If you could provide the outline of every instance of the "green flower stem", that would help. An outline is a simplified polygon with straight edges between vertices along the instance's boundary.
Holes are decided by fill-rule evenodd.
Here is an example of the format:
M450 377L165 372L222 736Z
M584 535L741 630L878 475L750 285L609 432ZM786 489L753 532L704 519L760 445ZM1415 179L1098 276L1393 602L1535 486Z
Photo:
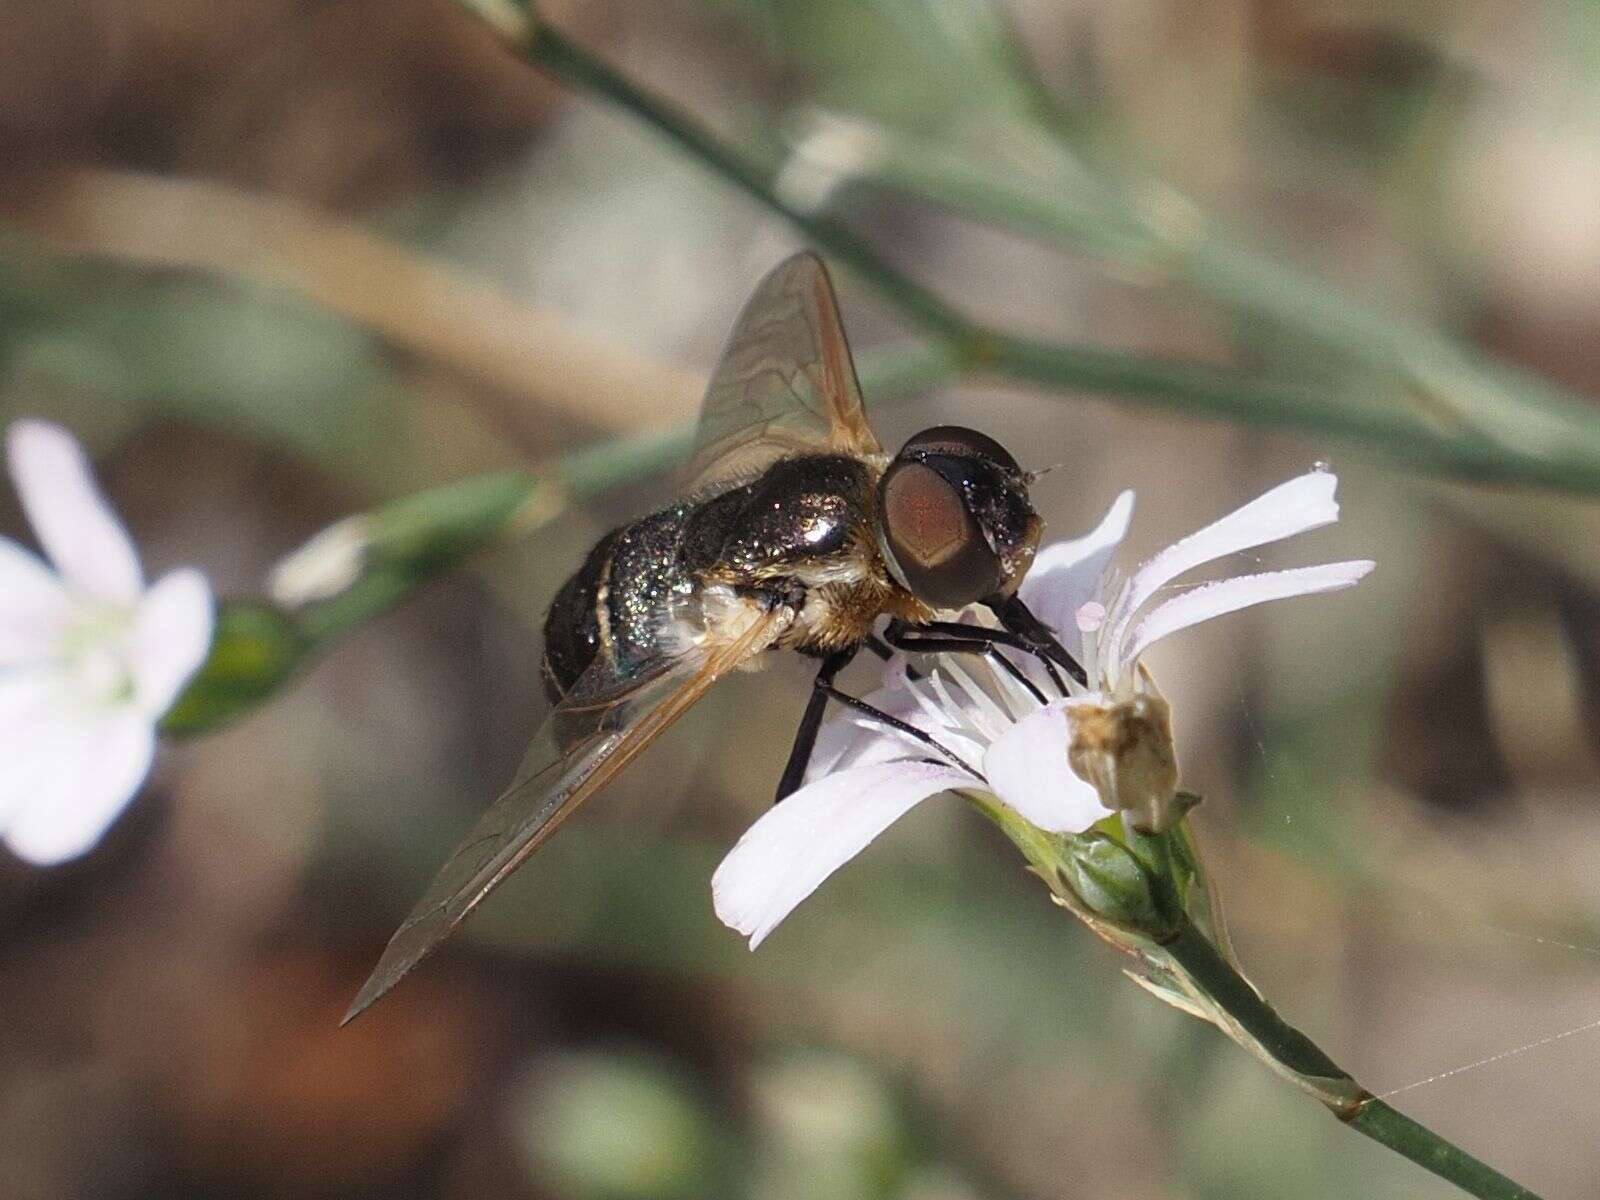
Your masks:
M1247 1031L1265 1053L1294 1076L1355 1082L1306 1036L1283 1021L1192 924L1184 922L1175 937L1161 946L1163 954L1181 967L1191 980Z
M1305 1089L1314 1093L1348 1126L1481 1200L1538 1200L1536 1194L1499 1173L1470 1154L1365 1091L1305 1035L1285 1022L1192 925L1185 924L1178 936L1161 949L1225 1013L1249 1034L1256 1046L1286 1074L1315 1083ZM1349 1102L1337 1102L1321 1096L1330 1085L1342 1085L1355 1093Z
M1470 1195L1492 1200L1539 1200L1535 1193L1507 1178L1379 1099L1373 1098L1347 1123L1351 1128L1386 1146L1439 1177L1453 1183Z
M1019 337L968 318L884 259L869 242L837 219L787 203L775 189L773 167L722 140L676 106L653 94L535 17L514 30L498 25L525 60L573 88L607 99L658 131L707 168L787 219L821 247L847 265L936 341L963 373L986 373L1051 389L1087 390L1205 417L1334 437L1399 462L1458 478L1524 483L1600 494L1600 426L1577 401L1547 388L1529 389L1512 403L1492 371L1469 371L1458 354L1429 362L1425 387L1409 379L1388 402L1375 402L1340 388L1268 379L1183 360L1158 358ZM1230 283L1210 250L1190 263L1197 279L1210 279L1211 287L1243 289L1274 313L1281 276L1247 272ZM1141 239L1135 228L1118 235L1135 243Z
M1115 816L1083 835L1062 835L1043 832L991 796L977 791L963 794L1010 838L1061 904L1083 920L1108 943L1137 959L1140 966L1128 972L1162 999L1212 1023L1282 1077L1319 1101L1344 1123L1480 1200L1539 1200L1536 1195L1372 1095L1299 1030L1285 1022L1196 924L1187 910L1196 904L1211 913L1212 896L1193 892L1182 828L1160 835L1129 834Z
M870 243L847 226L825 215L800 213L781 204L772 189L774 167L754 161L666 101L646 91L537 18L527 25L528 33L515 44L526 60L574 88L607 98L639 118L690 153L692 157L758 201L786 215L810 237L875 285L897 308L928 331L960 344L972 332L966 320L940 297L891 266Z

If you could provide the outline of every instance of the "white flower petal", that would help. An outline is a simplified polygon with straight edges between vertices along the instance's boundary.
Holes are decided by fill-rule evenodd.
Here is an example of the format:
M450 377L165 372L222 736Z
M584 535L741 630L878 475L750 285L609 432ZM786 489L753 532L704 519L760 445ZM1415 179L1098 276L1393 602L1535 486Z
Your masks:
M65 727L34 752L31 772L32 787L19 801L6 824L3 840L15 855L35 865L50 866L75 858L92 847L135 795L151 767L156 739L150 723L133 710L124 709L88 722Z
M1108 564L1127 534L1136 498L1131 490L1121 492L1095 530L1080 538L1055 542L1041 550L1019 590L1021 597L1038 618L1054 632L1068 651L1081 659L1082 642L1075 615L1082 604L1096 597Z
M1066 701L1057 701L1014 724L988 748L983 761L983 772L992 791L1034 825L1050 832L1081 832L1109 814L1094 787L1076 775L1067 759L1071 735Z
M14 422L7 435L9 469L30 522L43 547L70 588L107 603L130 605L138 600L144 581L135 549L121 523L96 486L87 457L72 435L56 424L31 419Z
M877 721L869 721L846 711L825 721L819 732L803 782L808 784L827 775L861 766L900 760L908 757L908 739Z
M850 765L864 765L868 763L910 759L932 759L939 753L919 738L865 716L857 715L849 718L864 731L871 731L874 740L853 758ZM942 748L976 771L981 758L985 742L952 729L931 734ZM907 721L916 728L922 728L923 722Z
M964 696L960 702L973 724L980 729L991 739L1006 728L1010 722L1010 716L979 684L959 661L957 655L946 655L938 670L948 676L960 689Z
M941 707L942 702L930 694L931 687L940 686L937 677L919 684L907 682L905 692L915 706L912 712L893 714L933 736L945 737L953 734L965 738L966 734L961 731L969 726L958 722L956 715L947 707Z
M946 749L968 764L975 765L981 757L982 745L979 734L965 717L965 712L953 707L940 679L935 677L917 682L906 681L903 685L905 695L917 706L910 711L885 710L938 741ZM886 728L864 716L855 716L856 723L878 729L882 736L899 745L899 757L926 757L931 749L914 736L892 728ZM929 693L929 684L945 699L936 701Z
M1368 559L1249 575L1202 585L1155 607L1135 630L1128 656L1131 663L1153 643L1170 634L1198 623L1267 601L1339 590L1353 585L1371 571L1375 564Z
M989 674L1011 720L1018 720L1034 711L1042 705L1038 697L1005 669L990 667ZM1037 679L1027 669L1029 664L1038 664L1037 658L1032 655L1023 655L1021 664L1005 650L995 650L996 654L1017 666L1024 677L1031 678L1041 695L1049 695L1047 678L1041 668L1036 673Z
M71 617L72 601L59 581L35 555L8 539L0 538L0 669L38 662L54 656Z
M50 667L13 668L0 674L0 765L0 830L37 786L40 777L55 769L79 725L62 675Z
M948 727L942 736L955 736L969 742L986 744L1001 731L982 722L979 710L973 704L956 700L943 676L942 667L948 665L947 659L942 666L928 677L927 682L937 702L931 700L926 701Z
M712 879L714 907L719 919L748 937L752 950L821 883L921 800L952 788L975 785L974 777L956 768L913 762L894 762L864 766L834 774L802 788L756 821L719 866Z
M1210 525L1172 545L1139 567L1129 581L1126 598L1120 601L1115 627L1109 631L1112 656L1126 662L1127 655L1120 653L1128 626L1137 612L1162 586L1196 567L1234 553L1271 543L1336 521L1339 509L1334 497L1338 479L1329 471L1313 471L1284 483Z
M137 610L129 644L130 663L134 678L136 703L152 721L170 707L184 685L203 662L211 646L214 624L214 605L211 590L202 572L192 568L182 568L168 573L145 594Z

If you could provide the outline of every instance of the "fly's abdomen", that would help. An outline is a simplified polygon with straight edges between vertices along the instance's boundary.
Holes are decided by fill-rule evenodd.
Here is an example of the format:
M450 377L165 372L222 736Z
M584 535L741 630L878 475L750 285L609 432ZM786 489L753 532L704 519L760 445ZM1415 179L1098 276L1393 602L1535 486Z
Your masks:
M544 682L553 701L565 696L584 672L598 666L606 673L599 682L625 684L652 674L684 648L684 623L704 633L705 615L700 608L702 584L785 596L812 586L861 584L847 595L864 597L834 614L815 637L802 630L796 645L828 650L858 641L878 609L871 562L861 560L862 547L871 547L870 518L873 475L867 464L844 455L818 454L779 460L752 482L653 514L606 536L557 595L546 620Z
M567 581L552 604L545 625L544 681L552 702L565 695L584 672L597 665L615 682L622 683L654 673L671 649L669 626L675 614L692 603L698 590L695 579L682 562L680 551L689 506L678 505L616 530L596 545L577 574Z
M622 531L618 530L606 536L593 547L582 566L559 590L547 613L544 629L543 681L548 698L555 704L595 660L600 644L596 600L609 567L614 546Z

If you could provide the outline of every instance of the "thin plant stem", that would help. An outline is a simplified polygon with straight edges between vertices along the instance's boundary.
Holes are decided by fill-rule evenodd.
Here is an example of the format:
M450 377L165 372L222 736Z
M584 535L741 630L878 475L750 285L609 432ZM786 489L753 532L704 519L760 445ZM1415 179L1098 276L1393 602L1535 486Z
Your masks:
M509 42L528 62L571 87L614 103L679 146L700 164L794 224L816 244L843 262L942 347L964 374L987 374L1053 389L1083 390L1172 409L1191 415L1330 436L1400 462L1458 478L1523 483L1600 494L1600 431L1569 403L1543 404L1543 395L1523 401L1515 413L1500 413L1479 398L1434 408L1375 403L1323 385L1267 379L1188 360L1144 356L1018 336L971 319L887 261L870 242L837 219L790 204L776 190L772 168L721 139L688 114L639 85L550 26L532 18Z
M1343 1083L1356 1091L1352 1100L1324 1103L1345 1125L1394 1151L1479 1200L1539 1200L1535 1193L1501 1174L1446 1139L1363 1090L1311 1040L1280 1017L1192 925L1185 923L1174 938L1162 947L1163 952L1187 974L1211 1000L1249 1034L1259 1048L1288 1073L1326 1084ZM1320 1088L1306 1087L1316 1095Z
M1589 402L1514 368L1485 361L1465 347L1401 314L1370 307L1245 245L1189 201L1157 182L1125 183L1080 165L1062 139L1032 138L1005 157L1015 157L1025 148L1026 168L989 167L962 154L868 123L834 119L832 123L854 134L866 163L839 180L839 187L862 185L946 208L972 220L999 225L1096 258L1120 278L1132 274L1148 285L1183 285L1224 304L1246 320L1262 322L1290 336L1296 346L1331 358L1416 416L1490 430L1515 422L1584 442L1589 453L1600 451L1600 429Z
M1140 837L1128 854L1143 866L1128 879L1142 880L1133 890L1147 889L1152 923L1137 929L1095 912L1067 883L1067 865L1080 838L1043 832L981 789L961 793L1004 832L1060 902L1108 942L1183 988L1187 997L1175 997L1167 987L1151 988L1170 1003L1209 1021L1299 1089L1317 1100L1342 1122L1480 1200L1539 1200L1535 1193L1494 1170L1438 1134L1397 1111L1365 1089L1312 1040L1282 1018L1184 912L1173 881L1171 853L1166 836ZM1138 979L1143 970L1129 972Z
M1536 1194L1502 1175L1380 1099L1373 1098L1347 1123L1351 1128L1398 1153L1439 1177L1453 1183L1468 1194L1490 1200L1538 1200Z
M826 215L802 213L781 203L773 189L773 170L722 140L691 117L660 97L654 96L547 24L536 22L519 45L528 61L572 87L605 98L622 107L689 152L693 158L753 198L786 216L811 238L872 283L895 307L930 333L960 344L970 339L973 331L968 322L939 296L893 267L870 243L851 228Z

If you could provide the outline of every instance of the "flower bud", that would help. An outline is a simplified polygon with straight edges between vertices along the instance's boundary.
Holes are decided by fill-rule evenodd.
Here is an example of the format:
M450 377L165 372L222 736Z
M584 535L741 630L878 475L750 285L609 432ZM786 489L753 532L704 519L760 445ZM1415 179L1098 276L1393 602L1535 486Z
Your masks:
M329 599L348 589L361 577L373 539L373 518L368 514L358 514L333 523L274 566L268 577L268 592L273 601L284 608L295 608Z
M1161 940L1175 928L1175 917L1162 902L1150 872L1126 846L1103 834L1093 833L1068 839L1067 851L1061 861L1061 872L1066 882L1089 912L1109 922Z

